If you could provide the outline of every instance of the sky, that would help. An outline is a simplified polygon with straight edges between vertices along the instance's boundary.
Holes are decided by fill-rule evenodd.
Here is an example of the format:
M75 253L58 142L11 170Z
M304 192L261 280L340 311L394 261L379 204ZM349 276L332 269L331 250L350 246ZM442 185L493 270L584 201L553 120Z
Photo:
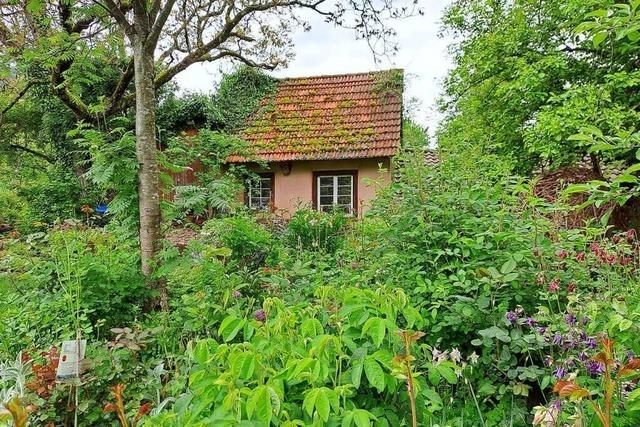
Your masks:
M277 77L302 77L318 75L351 73L396 68L404 68L407 83L405 99L414 98L418 100L418 108L413 110L416 121L427 127L431 135L441 117L434 106L441 91L441 83L451 65L447 52L447 47L451 40L439 37L440 19L448 0L422 0L423 16L416 16L392 23L397 33L399 52L393 57L376 64L372 54L365 41L356 39L352 31L335 27L322 21L319 17L315 16L310 21L312 27L309 32L299 31L294 37L296 55L287 68L270 73ZM220 77L219 69L220 65L215 63L193 65L177 77L177 82L181 90L210 92Z

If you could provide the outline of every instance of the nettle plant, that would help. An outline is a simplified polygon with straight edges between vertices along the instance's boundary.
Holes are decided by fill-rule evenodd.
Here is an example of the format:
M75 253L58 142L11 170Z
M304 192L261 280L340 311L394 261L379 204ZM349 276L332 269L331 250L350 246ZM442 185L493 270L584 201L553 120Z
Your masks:
M178 399L171 410L150 420L148 425L235 425L239 423L288 426L319 425L365 426L418 425L444 406L436 387L456 383L461 370L453 358L434 357L430 348L417 343L423 333L410 331L425 324L402 290L383 288L373 290L320 287L315 293L316 301L288 307L278 298L266 298L262 308L255 311L238 306L229 309L227 316L220 324L215 338L204 339L191 344L188 351L191 361L188 392Z

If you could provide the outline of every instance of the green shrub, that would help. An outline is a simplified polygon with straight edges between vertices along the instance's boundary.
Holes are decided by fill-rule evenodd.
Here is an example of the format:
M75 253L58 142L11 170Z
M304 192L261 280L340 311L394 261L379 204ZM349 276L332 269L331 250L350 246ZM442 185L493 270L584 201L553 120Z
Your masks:
M50 224L58 220L72 219L83 217L80 208L86 204L93 206L99 199L96 193L82 187L77 177L72 172L60 170L54 168L44 176L30 182L19 189L19 195L28 201L29 215L32 220Z
M101 230L88 230L70 229L32 235L26 242L15 241L7 243L7 255L0 258L0 334L0 353L15 354L24 348L47 348L63 339L75 336L76 329L81 329L84 335L99 334L110 328L126 325L138 316L147 297L147 288L139 269L139 257L135 240L124 241L115 236Z
M295 212L288 225L288 240L290 245L295 248L299 249L315 251L323 251L331 253L335 252L344 242L344 233L347 220L345 214L339 211L328 213L305 209L302 209Z
M449 390L448 384L456 384L463 369L451 361L435 361L429 349L417 343L421 335L404 329L421 328L422 319L401 290L386 289L368 290L319 287L316 292L317 302L309 302L294 306L287 306L278 298L265 299L263 308L252 313L240 306L229 309L213 337L190 344L188 352L191 362L188 391L178 398L171 411L148 421L147 426L192 425L236 425L249 421L263 425L370 425L374 420L379 426L406 425L411 421L411 406L406 381L409 371L413 377L418 420L426 426L432 415L444 406L439 391Z
M17 229L22 229L28 217L28 210L26 201L13 191L6 189L0 189L0 225L7 224Z
M262 265L267 261L272 261L277 255L277 251L274 250L275 244L273 237L266 229L256 222L255 218L250 216L237 216L211 220L204 224L203 229L203 234L213 241L213 243L219 246L225 247L231 250L231 259L235 261L240 265L252 268L256 268Z

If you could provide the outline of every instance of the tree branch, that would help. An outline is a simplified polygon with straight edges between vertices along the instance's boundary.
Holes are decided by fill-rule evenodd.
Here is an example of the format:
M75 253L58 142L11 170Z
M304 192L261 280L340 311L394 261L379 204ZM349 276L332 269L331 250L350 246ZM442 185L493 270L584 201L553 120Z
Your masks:
M2 126L3 119L5 114L27 93L29 89L35 85L39 80L30 80L26 85L9 103L8 105L3 108L0 112L0 126Z
M176 0L167 0L164 6L160 11L152 27L148 38L146 44L148 49L155 50L157 43L161 33L172 10ZM161 0L154 0L159 3Z
M9 144L8 147L14 149L26 152L42 159L46 161L51 164L55 164L55 160L51 157L45 154L27 147L21 145L15 144Z
M127 36L132 36L134 33L134 28L129 22L126 17L126 12L129 10L120 8L115 2L114 0L104 0L105 4L103 4L96 0L93 0L93 2L106 10L113 17L123 30Z
M71 93L65 85L63 74L71 65L71 61L62 61L57 64L52 73L51 80L51 85L53 93L79 118L90 122L94 122L95 118L91 113L87 105L77 96Z
M223 28L208 42L201 45L184 57L180 62L164 71L157 76L155 84L156 88L160 87L173 79L178 74L196 62L209 61L213 58L218 59L225 56L232 56L227 52L221 56L214 56L208 57L209 53L220 46L231 37L237 34L234 31L240 22L247 16L253 13L267 10L279 7L285 7L299 4L299 0L285 1L280 1L276 0L274 1L250 5L239 11L232 17L228 13Z
M132 80L134 76L134 67L133 58L131 58L128 63L110 98L110 103L105 112L105 116L110 116L115 113L122 109L126 108L126 105L122 105L123 98L128 87Z
M209 55L204 55L201 59L202 62L206 61L209 62L226 57L230 57L240 61L247 65L251 67L260 68L268 70L273 70L280 64L276 63L270 63L256 62L250 59L245 57L238 52L222 49L219 54L213 56Z

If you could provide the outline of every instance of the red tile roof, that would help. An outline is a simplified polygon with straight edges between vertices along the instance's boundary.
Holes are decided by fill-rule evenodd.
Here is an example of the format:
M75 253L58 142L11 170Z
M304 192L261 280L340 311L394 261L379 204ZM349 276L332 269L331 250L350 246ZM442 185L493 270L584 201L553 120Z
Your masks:
M356 74L282 79L275 93L263 100L258 110L248 119L247 124L241 135L249 144L250 155L245 156L237 155L230 156L229 162L248 162L258 160L269 162L305 160L344 159L385 157L394 155L400 146L402 119L402 69Z

